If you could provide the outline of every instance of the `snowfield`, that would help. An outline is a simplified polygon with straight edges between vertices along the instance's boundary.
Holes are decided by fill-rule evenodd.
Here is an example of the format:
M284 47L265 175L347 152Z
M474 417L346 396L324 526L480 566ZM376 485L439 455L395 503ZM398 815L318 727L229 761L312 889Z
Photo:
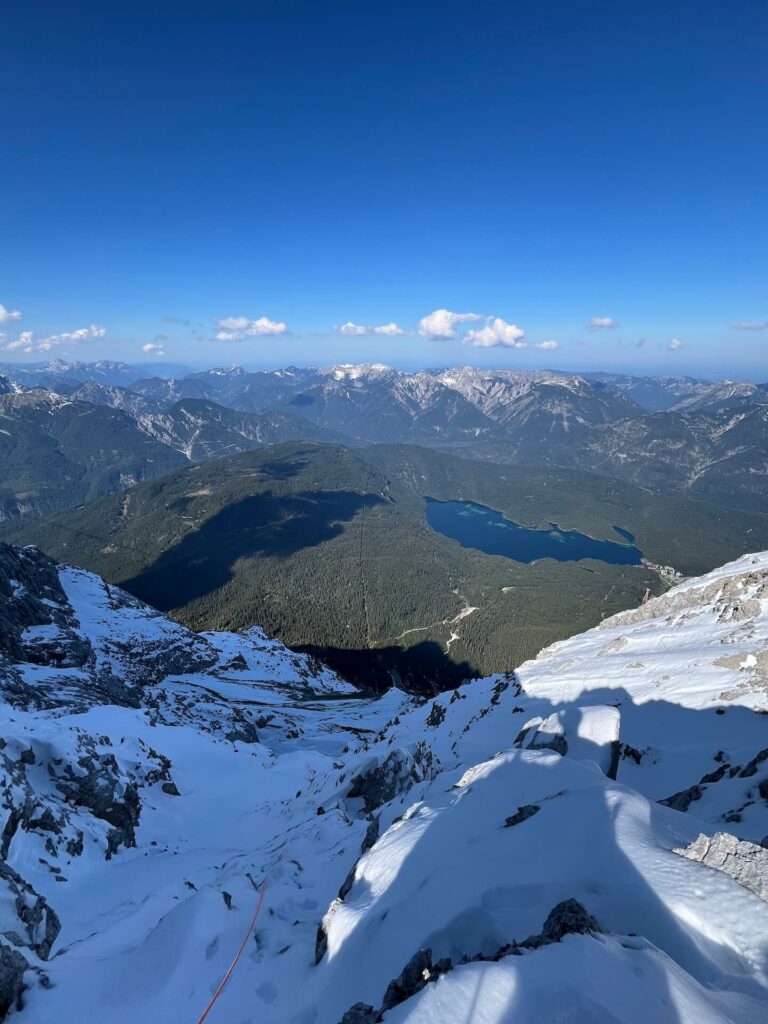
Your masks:
M247 935L244 952L206 1021L239 1024L514 1024L553 1021L643 1024L753 1024L768 1017L768 848L768 710L768 553L745 557L547 650L515 672L476 681L425 703L393 689L378 699L362 695L322 666L252 629L246 634L194 634L86 572L54 563L36 550L0 546L0 1013L18 1024L127 1024L139 1020L197 1023Z

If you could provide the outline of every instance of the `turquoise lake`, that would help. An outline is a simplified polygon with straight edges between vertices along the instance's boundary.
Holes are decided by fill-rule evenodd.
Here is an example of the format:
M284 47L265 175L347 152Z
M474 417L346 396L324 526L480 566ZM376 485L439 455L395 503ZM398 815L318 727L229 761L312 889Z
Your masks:
M437 532L458 542L465 547L477 549L487 554L498 555L523 563L531 563L543 558L550 558L560 561L575 561L583 559L595 559L611 564L639 565L643 554L636 546L633 535L617 526L612 527L621 541L597 540L577 531L563 530L553 523L549 523L549 529L534 529L521 526L494 510L472 502L462 501L444 501L428 498L426 508L427 523Z

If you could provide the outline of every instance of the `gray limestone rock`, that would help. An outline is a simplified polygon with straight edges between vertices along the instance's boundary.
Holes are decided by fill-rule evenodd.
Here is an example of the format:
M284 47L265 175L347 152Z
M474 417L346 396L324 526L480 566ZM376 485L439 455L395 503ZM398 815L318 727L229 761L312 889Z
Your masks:
M674 849L675 853L730 875L740 884L764 900L768 902L768 850L759 845L738 839L730 833L718 832L712 838L701 833L696 840L687 847Z

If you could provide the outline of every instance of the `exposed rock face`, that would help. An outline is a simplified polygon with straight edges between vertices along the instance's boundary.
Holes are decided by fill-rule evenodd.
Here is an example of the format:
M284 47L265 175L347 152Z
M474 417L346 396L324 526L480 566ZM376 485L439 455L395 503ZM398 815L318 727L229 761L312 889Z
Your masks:
M564 757L568 751L568 744L561 724L555 714L544 720L539 716L525 725L514 741L514 745L529 749L545 750L550 749Z
M539 805L533 804L528 804L519 807L516 813L506 818L505 823L505 827L511 827L521 823L536 814L540 809Z
M450 960L442 961L433 968L431 950L425 949L417 952L411 959L405 967L398 978L390 982L385 993L382 1005L382 1013L398 1005L418 992L432 979L450 967Z
M397 979L392 980L387 987L381 1007L378 1011L368 1004L356 1002L342 1017L340 1024L375 1024L382 1021L387 1011L399 1005L418 993L427 985L453 969L454 965L450 958L445 957L433 963L431 949L420 949L409 961ZM503 946L491 955L464 956L462 964L484 961L498 961L510 956L520 956L527 950L535 950L543 946L558 942L567 934L596 934L602 931L598 923L580 902L572 898L556 905L549 914L540 933L530 936L521 943L513 942Z
M680 855L730 875L739 883L764 900L768 902L768 850L758 845L738 839L729 833L719 832L711 837L701 833L696 840L686 848L679 848L674 851Z
M768 757L768 746L758 752L739 773L741 778L746 778L755 775L759 767Z
M535 950L547 945L561 941L564 936L570 934L598 934L603 930L595 919L577 899L570 898L556 905L550 912L544 924L541 932L530 936L521 942L513 942L502 947L489 957L481 954L471 958L465 958L465 963L484 960L498 961L509 955L521 955L524 950Z
M16 549L0 542L0 594L4 599L0 604L0 650L15 661L62 667L82 667L86 665L91 652L88 642L77 635L73 627L75 623L58 575L55 562L34 548Z
M674 794L667 798L659 800L660 803L673 809L683 812L687 811L691 803L701 799L704 791L701 785L697 784L687 789Z
M6 937L12 940L15 945L26 945L44 960L48 959L52 947L60 931L61 926L58 916L45 899L37 891L6 863L0 861L0 882L13 901L18 923L19 931L6 933Z
M357 1002L342 1017L340 1024L376 1024L377 1016L372 1006L361 1002Z
M138 824L141 806L136 785L131 782L126 783L122 780L115 756L111 754L99 756L94 753L80 759L78 765L84 774L78 774L68 765L62 778L56 783L67 801L74 805L88 808L94 816L107 822L120 833L121 841L130 846L135 845L134 827Z
M699 609L713 605L721 622L729 621L742 622L760 614L760 600L768 596L768 572L761 567L724 579L715 579L693 589L676 588L636 608L618 614L611 619L610 627L635 624L664 615L689 614ZM601 624L596 628L608 628L609 623Z
M414 784L434 777L439 769L439 763L425 742L420 740L412 751L399 749L391 751L384 760L354 777L348 794L348 798L362 798L364 813L370 813L399 795L408 791Z
M380 817L372 817L361 846L361 854L372 848L378 839L380 834Z
M426 720L426 725L435 728L439 726L445 718L446 711L444 706L439 701L435 700L432 705L430 713Z
M16 950L0 942L0 1019L4 1019L9 1010L16 1006L19 1001L23 987L23 975L28 966L26 959Z
M560 941L566 934L594 934L602 931L598 923L580 902L572 898L556 905L547 917L540 935L532 937L526 941L526 945L543 945Z
M80 620L66 591L67 578L86 578L86 574L64 568L34 547L18 548L0 542L0 692L7 701L20 708L58 706L66 692L71 703L79 689L83 709L97 703L139 707L141 687L157 682L169 674L201 671L217 662L217 656L205 639L179 627L156 638L138 637L128 631L125 637L105 635L98 646ZM146 620L158 615L124 592L99 581L99 598L103 611L116 617L123 611L129 617L144 613ZM26 664L52 669L33 686L24 684L18 667Z
M105 738L99 740L77 729L72 729L73 749L59 751L57 756L49 750L40 755L40 768L44 768L52 786L43 793L35 785L36 765L23 756L14 761L10 746L0 753L0 765L5 779L0 786L0 812L7 812L0 837L0 854L6 858L15 835L20 831L37 833L44 837L47 854L54 858L64 854L77 857L83 850L82 830L74 824L83 810L110 827L100 833L108 859L120 846L131 847L135 845L135 828L138 824L141 810L140 787L163 781L164 785L172 784L169 773L170 761L150 749L145 752L143 763L128 770L120 765Z

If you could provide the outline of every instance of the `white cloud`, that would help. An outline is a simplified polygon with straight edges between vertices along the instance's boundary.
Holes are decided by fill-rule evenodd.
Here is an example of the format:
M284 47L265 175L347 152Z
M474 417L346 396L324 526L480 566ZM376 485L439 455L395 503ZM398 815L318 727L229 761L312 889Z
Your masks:
M230 317L219 319L214 319L214 324L218 327L224 329L215 334L215 339L222 341L239 341L249 337L282 335L287 333L287 325L283 322L275 322L263 316L255 320L251 320L245 317Z
M592 317L586 325L588 330L612 329L619 326L617 322L611 317Z
M768 318L763 320L754 322L736 321L732 323L732 328L739 330L764 330L768 329Z
M65 332L61 334L49 336L34 343L38 351L50 351L51 349L60 345L78 344L85 341L103 338L107 333L105 328L95 325L89 327L80 329L70 332Z
M1 347L6 351L21 351L27 353L46 353L59 346L64 345L69 346L92 340L103 338L107 333L106 328L94 325L88 327L52 335L42 338L36 338L31 330L22 332L16 340L5 344Z
M672 338L669 342L667 347L669 351L674 351L678 350L683 347L683 342L676 338Z
M347 336L360 336L374 334L388 336L392 337L405 335L407 332L394 322L389 323L377 326L368 326L356 324L352 322L348 322L335 329L339 334Z
M152 354L159 356L164 356L165 352L162 344L152 343L147 343L142 346L142 348L145 353Z
M6 323L15 322L21 320L22 316L21 312L17 310L8 310L4 305L0 304L0 323Z
M17 339L6 343L2 345L2 349L9 352L18 351L29 353L33 352L33 336L31 331L26 331L21 333Z
M476 347L497 347L524 348L528 347L528 343L521 340L524 335L523 329L516 325L507 322L497 317L483 328L470 330L466 335L465 341Z
M352 322L348 322L338 327L337 331L339 334L347 336L361 336L369 333L369 328Z
M456 329L459 324L483 321L487 319L484 315L473 313L457 313L444 309L439 309L420 319L418 328L421 335L432 340L451 340L457 337Z
M247 317L228 317L221 319L215 319L214 322L217 327L234 330L245 330L250 326L251 322Z
M539 343L534 344L532 347L536 349L547 350L555 350L560 347L560 343L555 340L547 340Z
M389 323L373 327L373 333L380 335L391 336L404 336L407 332L394 322L389 322Z

